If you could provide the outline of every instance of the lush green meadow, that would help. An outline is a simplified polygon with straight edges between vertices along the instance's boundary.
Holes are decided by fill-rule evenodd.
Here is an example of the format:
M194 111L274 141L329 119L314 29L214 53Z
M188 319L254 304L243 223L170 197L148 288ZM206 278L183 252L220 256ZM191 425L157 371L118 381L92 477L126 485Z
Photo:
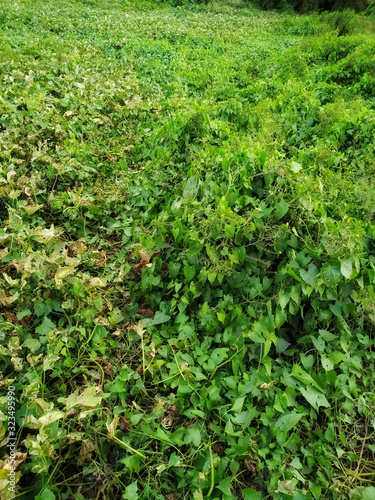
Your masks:
M171 7L165 4L111 0L0 0L0 323L0 498L38 499L221 500L375 498L375 184L375 19L347 12L305 16L289 13L263 12L250 3L216 1L206 6ZM14 387L16 402L17 453L13 462L8 456L9 385ZM10 466L16 466L17 494L10 492Z

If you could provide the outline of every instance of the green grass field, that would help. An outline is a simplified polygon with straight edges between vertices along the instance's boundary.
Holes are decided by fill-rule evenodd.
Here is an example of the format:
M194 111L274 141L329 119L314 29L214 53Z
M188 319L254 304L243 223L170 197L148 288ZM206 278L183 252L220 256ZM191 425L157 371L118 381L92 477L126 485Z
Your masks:
M146 500L375 499L375 189L375 19L347 12L304 16L289 13L263 12L250 3L215 1L207 6L174 7L157 3L98 0L0 0L0 350L0 499L103 499ZM9 453L15 416L15 455Z

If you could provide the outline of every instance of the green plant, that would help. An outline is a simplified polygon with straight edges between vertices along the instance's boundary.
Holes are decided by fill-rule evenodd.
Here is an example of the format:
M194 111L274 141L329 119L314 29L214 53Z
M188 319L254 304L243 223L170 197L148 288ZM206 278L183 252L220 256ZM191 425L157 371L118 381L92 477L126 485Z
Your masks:
M13 387L16 398L16 494L26 499L115 497L124 499L201 498L224 499L300 498L313 499L371 496L374 473L374 366L375 274L374 177L373 44L369 17L364 32L337 37L326 15L299 16L213 2L199 7L101 1L25 1L7 6L1 19L0 140L0 296L1 438L0 487L6 499L11 461L8 451L7 387Z

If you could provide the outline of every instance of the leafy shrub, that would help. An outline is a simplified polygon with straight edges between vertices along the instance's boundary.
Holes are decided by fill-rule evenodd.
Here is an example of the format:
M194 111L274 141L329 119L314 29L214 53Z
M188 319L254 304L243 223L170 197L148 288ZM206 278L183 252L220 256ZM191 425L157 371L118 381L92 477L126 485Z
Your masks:
M296 0L259 0L259 4L262 9L267 10L278 8L285 8L286 5L291 5L296 12L303 13L317 11L334 11L338 10L341 11L347 9L353 9L357 12L361 12L370 7L371 9L369 0Z
M333 31L339 36L347 35L352 32L354 28L357 23L357 18L353 10L346 9L336 12L332 12L324 15L323 20L327 21Z
M348 494L373 498L373 488L364 486L374 473L375 273L375 230L373 68L374 41L362 34L339 37L317 16L265 14L254 9L216 3L206 9L176 9L151 3L104 0L91 1L28 0L8 3L3 29L0 89L0 319L1 437L0 488L7 488L9 465L6 387L16 387L17 469L18 496L26 500L64 498L117 498L146 500L163 498L272 499L296 498L337 500Z

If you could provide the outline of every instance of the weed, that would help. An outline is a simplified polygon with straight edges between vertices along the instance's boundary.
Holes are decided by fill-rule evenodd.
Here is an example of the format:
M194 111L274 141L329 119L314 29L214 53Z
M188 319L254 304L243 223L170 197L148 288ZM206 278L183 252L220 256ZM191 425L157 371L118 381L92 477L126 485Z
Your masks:
M4 498L9 498L10 470L14 466L17 495L27 499L93 498L154 499L255 499L373 497L375 263L374 194L374 64L373 21L346 12L311 16L259 11L255 6L218 2L198 6L143 2L24 0L5 5L0 21L0 214L3 224L0 234L0 381L2 388L0 487ZM6 406L9 385L15 390L16 457L8 453L12 417Z

